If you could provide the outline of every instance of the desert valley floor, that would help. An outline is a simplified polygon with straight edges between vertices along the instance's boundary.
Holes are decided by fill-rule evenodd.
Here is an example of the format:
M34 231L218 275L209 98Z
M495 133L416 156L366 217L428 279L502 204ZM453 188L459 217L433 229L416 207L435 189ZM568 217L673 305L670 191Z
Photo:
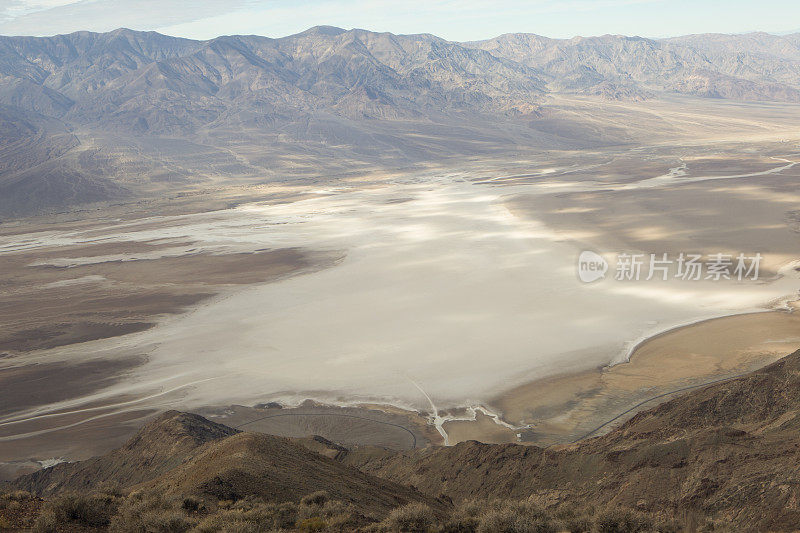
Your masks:
M618 104L574 98L562 109L629 123L632 132L647 129L651 114L669 127L646 145L634 142L605 149L519 153L402 170L371 172L316 184L271 184L198 190L195 195L16 221L0 225L0 264L4 273L0 309L0 474L4 477L56 461L82 459L113 448L156 412L170 408L196 411L239 427L285 435L321 434L336 441L401 448L474 439L490 442L568 443L606 430L637 410L683 390L742 374L796 350L800 341L800 316L793 312L800 287L800 199L796 185L800 172L800 106L667 101ZM583 284L575 274L580 251L646 253L763 254L759 281L613 280Z

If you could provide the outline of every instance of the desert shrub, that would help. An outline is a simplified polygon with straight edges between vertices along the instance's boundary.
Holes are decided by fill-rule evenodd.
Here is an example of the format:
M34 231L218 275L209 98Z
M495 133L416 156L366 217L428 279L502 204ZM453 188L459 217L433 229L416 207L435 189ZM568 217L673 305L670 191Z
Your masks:
M336 515L349 514L354 512L353 507L351 505L338 500L330 500L325 503L322 509L323 516L330 517Z
M15 512L21 510L23 506L23 502L18 500L7 501L3 502L0 508L4 508L10 511Z
M117 533L184 533L195 526L195 521L187 517L179 508L178 503L167 499L162 494L135 493L125 500L110 523L110 531Z
M307 503L305 497L297 509L297 517L299 521L309 518L315 517L330 518L334 516L355 514L352 506L338 500L333 500L315 499L313 503Z
M195 527L195 522L178 511L170 510L149 510L137 515L126 514L125 518L116 517L112 520L110 531L118 533L184 533Z
M273 530L284 529L294 529L297 521L297 507L292 504L274 504L250 502L244 502L240 508L234 509L221 510L216 513L205 518L198 525L196 531L200 533L214 533L218 532L231 533L256 533Z
M302 499L297 511L297 523L299 528L307 530L314 527L321 522L325 522L325 529L335 531L349 531L355 529L358 524L357 514L349 504L336 500L329 500L327 493L319 492L307 496Z
M30 492L22 490L16 490L12 491L0 493L0 501L25 501L29 500L33 498L33 496Z
M557 530L557 525L549 514L532 500L467 500L460 504L453 512L449 521L443 526L442 531L447 533L498 532L540 532L545 533Z
M600 533L637 533L654 530L652 520L642 515L629 510L614 509L602 512L597 517L595 523L596 530Z
M194 497L190 496L185 498L184 498L181 504L182 509L187 512L196 512L200 510L202 506L202 502L198 499Z
M726 533L737 530L730 524L725 522L715 520L709 517L703 517L696 526L697 531L704 533L715 532L722 532ZM684 528L684 530L688 530L688 528Z
M462 502L454 512L453 517L475 518L480 516L487 511L488 502L479 500L468 500L463 502Z
M740 531L741 529L734 526L727 522L716 520L706 519L698 526L697 531L704 533L708 532L723 533L731 533ZM687 529L684 529L685 532Z
M325 530L327 528L327 524L325 520L318 516L313 517L309 518L303 520L298 523L298 529L302 531L316 532Z
M195 523L184 515L176 511L164 511L150 510L134 516L128 515L124 519L115 517L112 521L110 531L117 533L183 533L194 527Z
M329 494L325 491L319 491L312 493L305 496L300 501L301 505L310 506L321 506L325 504L329 499Z
M476 533L480 522L477 518L469 516L454 516L442 526L439 533Z
M550 514L537 504L530 500L520 501L512 501L504 502L501 506L502 509L515 513L532 521L540 522L552 520Z
M20 501L4 497L7 495L0 495L0 510L6 509L13 510L20 507L21 503Z
M390 532L388 524L384 522L374 522L369 524L358 529L359 532L364 533L386 533Z
M478 532L498 531L526 533L548 533L556 531L556 526L548 513L532 501L497 501L492 504L495 510L482 517Z
M119 498L124 497L126 494L119 483L112 481L102 481L95 486L95 492L99 494L103 494Z
M419 503L414 503L394 509L388 516L384 522L390 531L413 533L425 533L435 525L436 519L432 510L426 505Z
M126 525L126 531L133 533L184 533L195 527L195 522L179 512L175 511L150 511L142 514L135 520Z
M59 524L52 510L45 509L37 518L34 524L33 531L36 533L54 533L57 531Z
M217 508L222 510L241 511L247 511L262 505L264 505L264 501L249 497L246 497L235 502L229 501L222 501L217 503Z
M670 521L668 522L664 522L657 524L654 530L658 533L680 533L686 529L677 522Z
M478 533L555 533L557 530L556 525L547 517L532 515L517 514L510 508L489 511L480 521L477 530Z
M252 520L257 520L263 524L271 523L271 528L280 529L289 529L293 528L297 520L298 512L297 505L290 503L283 503L281 504L264 504L253 509L246 514L247 519Z
M327 529L330 531L353 531L363 522L354 512L346 512L344 513L330 515L326 517Z
M50 524L60 525L75 524L91 527L104 527L109 524L111 516L115 512L118 502L112 496L84 495L70 494L58 497L45 504L42 513L42 521L36 528L43 528Z
M587 533L593 531L594 523L592 517L595 509L591 508L579 507L570 503L559 505L552 513L558 530L571 533Z
M593 529L593 522L588 516L571 516L562 518L557 521L559 531L565 531L571 533L590 533Z
M442 533L472 533L476 532L480 522L479 517L485 514L490 507L494 506L498 502L491 502L483 500L466 500L459 505L452 513L450 518L442 527Z
M195 530L198 533L217 533L221 532L232 533L247 533L256 531L256 525L247 523L242 519L243 511L219 511L219 512L208 516L199 522Z

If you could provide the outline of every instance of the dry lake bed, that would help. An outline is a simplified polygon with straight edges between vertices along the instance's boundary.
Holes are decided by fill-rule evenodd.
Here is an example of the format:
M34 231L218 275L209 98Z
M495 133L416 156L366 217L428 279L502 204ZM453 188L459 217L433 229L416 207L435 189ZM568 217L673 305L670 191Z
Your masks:
M773 361L800 346L800 317L792 313L798 290L800 199L795 185L800 174L800 152L796 143L767 141L744 150L740 144L607 151L582 155L578 162L562 153L505 166L495 164L389 176L326 187L304 187L226 209L164 215L102 216L61 223L43 221L1 228L0 261L4 269L0 342L0 454L4 475L57 461L84 458L117 444L152 413L169 408L198 410L240 426L260 417L262 430L293 436L323 432L343 440L399 447L466 440L565 443L606 430L637 409L691 387L734 376ZM615 280L615 260L618 254L762 254L759 279L685 279ZM575 270L582 250L592 250L611 262L605 279L583 284ZM331 422L333 415L349 419L346 426ZM266 422L262 412L285 415Z

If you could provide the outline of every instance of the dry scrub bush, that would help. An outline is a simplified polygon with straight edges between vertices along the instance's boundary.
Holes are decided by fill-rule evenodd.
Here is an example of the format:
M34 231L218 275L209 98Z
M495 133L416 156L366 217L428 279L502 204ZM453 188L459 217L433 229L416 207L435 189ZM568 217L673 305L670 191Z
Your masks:
M436 518L432 510L426 505L419 503L413 503L405 506L394 509L388 516L384 522L389 531L408 533L424 533L433 528L436 523Z
M297 526L300 531L319 532L327 529L327 525L326 521L322 518L318 516L314 516L300 521Z
M306 506L321 506L329 501L329 494L325 491L319 491L312 493L305 496L301 499L300 504Z
M67 494L53 499L45 505L34 526L35 530L42 533L53 531L63 526L74 525L96 528L108 526L111 518L119 504L119 499L110 495L85 495Z
M0 501L8 502L9 501L24 501L32 499L34 497L29 492L22 490L16 490L14 491L4 492L0 493Z
M507 510L494 510L489 512L480 522L477 529L477 533L556 533L557 529L553 521L548 518L544 518L520 515L515 514L513 511Z
M555 519L559 530L571 533L589 533L593 531L594 525L592 517L594 513L594 508L580 508L571 504L565 504L556 509L552 514Z
M464 502L453 511L450 518L440 529L440 533L484 533L507 532L512 533L545 532L554 532L587 533L593 531L592 510L583 510L570 506L564 506L551 513L545 510L534 499L522 500L469 500Z
M454 511L450 521L445 524L445 530L454 533L469 533L473 532L484 533L548 533L556 531L556 527L550 516L537 505L530 501L498 500L492 500L486 501L474 500L465 502Z
M191 513L197 512L204 509L203 502L197 498L190 496L183 499L181 505L182 510Z
M613 509L602 512L598 515L595 521L595 528L598 533L635 533L646 532L655 530L653 522L650 518L635 512L629 510L617 509Z
M200 522L196 529L197 533L258 533L266 531L286 529L294 529L297 522L297 506L291 503L275 504L254 502L248 501L237 502L237 508L221 510L207 517Z
M109 530L115 533L184 533L195 527L195 521L186 516L178 507L177 502L173 502L158 494L134 493L124 501L111 521Z
M30 500L34 497L27 491L18 490L14 491L0 493L0 510L6 509L11 511L15 511L21 509L24 502Z
M297 527L304 531L350 531L356 528L357 524L356 514L352 506L340 501L330 500L327 491L318 491L302 498L298 508Z
M480 523L480 520L474 517L462 516L452 518L445 523L440 530L440 533L475 533Z

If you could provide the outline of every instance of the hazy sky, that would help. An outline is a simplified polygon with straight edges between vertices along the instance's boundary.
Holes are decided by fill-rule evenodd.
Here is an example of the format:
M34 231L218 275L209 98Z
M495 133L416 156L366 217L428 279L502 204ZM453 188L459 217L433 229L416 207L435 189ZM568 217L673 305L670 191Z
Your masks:
M800 30L800 0L499 0L495 1L461 0L162 0L0 0L0 35L49 35L80 30L104 31L124 27L203 39L225 34L257 34L275 37L296 33L312 26L326 24L349 28L355 27L398 33L432 33L451 40L470 40L486 38L509 32L529 32L554 37L571 37L577 35L597 35L609 33L657 37L706 32L739 33L753 31L780 33Z

